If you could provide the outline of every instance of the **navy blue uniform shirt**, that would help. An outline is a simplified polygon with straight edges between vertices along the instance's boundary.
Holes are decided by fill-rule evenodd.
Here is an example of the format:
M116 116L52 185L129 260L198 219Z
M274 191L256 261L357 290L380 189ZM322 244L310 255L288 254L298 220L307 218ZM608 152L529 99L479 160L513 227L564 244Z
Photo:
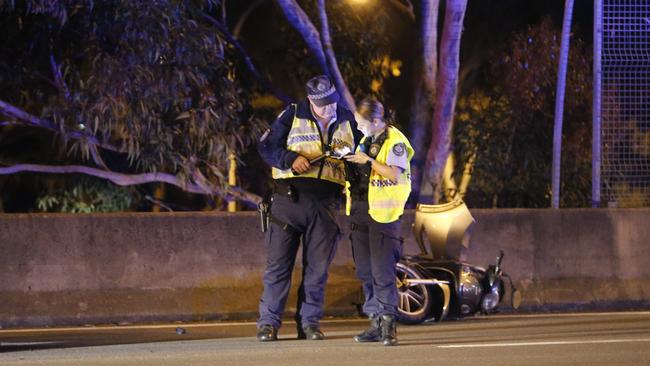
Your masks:
M299 118L309 119L315 123L320 130L321 127L311 112L309 101L306 99L296 105L295 111L293 105L288 106L278 117L258 144L258 152L265 162L270 166L283 170L289 169L299 154L295 152L287 150L286 141L293 122L294 114ZM329 145L333 133L340 122L346 120L350 122L354 138L355 148L359 143L363 135L358 131L356 122L353 113L340 105L337 105L337 120L328 127L326 142ZM321 131L321 135L325 136L325 131Z

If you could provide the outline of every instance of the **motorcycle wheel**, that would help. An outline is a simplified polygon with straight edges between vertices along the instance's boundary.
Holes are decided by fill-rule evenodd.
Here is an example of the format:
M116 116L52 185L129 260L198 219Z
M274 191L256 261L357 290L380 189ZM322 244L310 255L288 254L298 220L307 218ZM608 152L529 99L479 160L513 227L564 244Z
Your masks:
M398 319L401 323L408 324L416 324L421 323L429 318L433 304L431 289L427 286L423 284L415 284L407 285L405 280L410 279L420 279L424 277L416 270L407 266L403 262L398 262L396 268L396 279L399 299L398 314Z

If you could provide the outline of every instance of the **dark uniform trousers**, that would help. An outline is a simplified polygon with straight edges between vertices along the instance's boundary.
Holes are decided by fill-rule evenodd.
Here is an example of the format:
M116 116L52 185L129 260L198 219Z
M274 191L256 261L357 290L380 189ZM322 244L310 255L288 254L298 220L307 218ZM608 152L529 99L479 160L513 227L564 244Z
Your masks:
M403 240L401 236L401 219L390 223L380 223L372 219L368 212L368 201L353 201L351 212L351 232L350 237L357 276L361 280L365 299L363 311L367 316L388 315L397 315L398 297L396 282L396 264L401 257Z
M300 191L297 198L292 199L286 195L274 194L271 209L271 216L277 220L272 220L266 237L267 253L267 263L263 278L264 290L259 305L260 316L257 323L258 327L268 323L278 329L281 325L281 320L291 285L291 277L298 249L302 238L302 264L303 268L302 282L299 288L296 320L299 326L317 325L323 316L324 291L328 273L328 268L333 259L340 232L334 212L338 204L337 197L333 195L323 196ZM291 226L284 228L278 221Z

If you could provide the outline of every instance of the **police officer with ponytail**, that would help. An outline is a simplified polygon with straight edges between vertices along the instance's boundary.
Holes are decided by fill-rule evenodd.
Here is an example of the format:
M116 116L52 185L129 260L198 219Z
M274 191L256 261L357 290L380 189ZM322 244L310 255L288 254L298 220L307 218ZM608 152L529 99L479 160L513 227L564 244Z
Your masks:
M407 199L411 191L410 172L410 162L414 152L407 138L396 128L388 125L384 118L384 107L379 101L367 98L359 104L355 117L359 130L365 135L355 154L346 157L348 172L349 187L348 213L351 217L351 241L357 276L362 282L365 299L363 310L370 319L370 328L353 338L358 342L381 342L387 346L397 345L396 319L398 304L398 296L396 284L396 264L402 255L401 219Z
M345 165L343 160L334 157L337 152L354 151L362 136L359 132L352 113L338 104L339 95L328 76L317 76L306 83L307 99L287 107L261 138L258 149L261 156L272 168L274 187L270 211L269 225L266 235L267 263L263 278L264 289L260 300L257 338L261 341L275 341L282 322L282 316L290 288L292 271L299 246L302 241L302 281L299 288L296 318L299 339L319 340L324 338L319 323L323 315L324 293L328 268L333 259L340 231L335 218L337 205L342 201L345 182Z

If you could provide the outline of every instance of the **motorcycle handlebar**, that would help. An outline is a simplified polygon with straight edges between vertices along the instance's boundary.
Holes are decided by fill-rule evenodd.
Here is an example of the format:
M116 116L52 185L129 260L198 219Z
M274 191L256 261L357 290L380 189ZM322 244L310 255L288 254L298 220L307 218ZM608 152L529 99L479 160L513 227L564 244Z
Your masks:
M495 268L496 266L496 272L498 273L500 269L501 265L504 255L504 251L502 250L500 250L498 255L496 259L496 263Z

